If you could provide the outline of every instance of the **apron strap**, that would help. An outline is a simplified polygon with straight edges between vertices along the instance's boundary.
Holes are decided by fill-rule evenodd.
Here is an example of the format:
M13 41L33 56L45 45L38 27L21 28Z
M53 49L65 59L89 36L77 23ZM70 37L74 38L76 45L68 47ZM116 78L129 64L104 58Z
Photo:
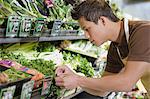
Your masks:
M127 43L129 42L129 30L128 19L125 18L124 21L124 26L125 32Z

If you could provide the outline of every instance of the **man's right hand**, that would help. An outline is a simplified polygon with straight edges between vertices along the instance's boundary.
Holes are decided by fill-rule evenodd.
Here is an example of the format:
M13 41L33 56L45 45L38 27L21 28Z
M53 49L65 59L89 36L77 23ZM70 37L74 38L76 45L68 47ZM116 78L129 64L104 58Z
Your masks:
M71 72L70 68L68 66L64 65L60 66L59 65L55 71L56 77L55 76L55 81L57 86L64 87L63 84L64 86L64 80L63 79L65 75L69 75L70 73L68 72Z

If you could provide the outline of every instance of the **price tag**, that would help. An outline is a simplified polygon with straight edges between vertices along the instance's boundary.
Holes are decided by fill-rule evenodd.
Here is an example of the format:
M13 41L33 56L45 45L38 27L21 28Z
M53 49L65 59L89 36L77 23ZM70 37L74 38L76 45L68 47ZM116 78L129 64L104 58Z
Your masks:
M51 31L51 36L58 36L60 32L60 28L62 24L62 21L60 20L55 20L53 24L52 33Z
M30 17L22 17L21 24L20 28L19 37L26 37L30 36L30 32L32 23L32 18Z
M40 37L43 30L45 24L45 20L47 19L43 18L37 18L35 22L35 26L33 34L33 36L38 37Z
M49 93L52 82L52 79L51 78L47 78L43 80L43 85L41 95L45 95Z
M17 37L18 35L20 25L21 17L19 16L9 16L7 24L6 35L6 37Z
M34 81L32 80L30 81L29 81L23 84L22 89L21 95L21 99L30 99L32 94L32 90L34 86Z
M16 87L15 85L10 87L2 89L1 90L0 99L13 99L14 94Z

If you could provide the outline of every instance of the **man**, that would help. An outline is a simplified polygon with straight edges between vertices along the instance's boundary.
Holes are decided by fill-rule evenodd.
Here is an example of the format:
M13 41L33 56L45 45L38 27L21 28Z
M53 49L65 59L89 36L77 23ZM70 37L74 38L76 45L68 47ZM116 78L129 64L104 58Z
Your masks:
M108 94L108 92L115 91L123 92L126 91L131 91L133 87L140 78L147 91L150 96L150 22L142 21L130 21L125 19L121 20L120 20L114 15L112 10L108 4L103 0L86 0L81 3L74 8L72 12L72 18L78 21L81 27L84 31L87 38L93 43L98 46L102 45L104 42L108 41L112 41L108 52L107 59L107 65L105 71L105 72L101 78L91 78L80 76L75 73L70 69L66 66L61 66L56 69L56 71L57 77L55 78L56 82L56 85L67 88L68 89L72 89L77 87L81 87L87 92L94 95L100 96L104 96ZM126 60L124 59L128 60L125 62L121 60Z

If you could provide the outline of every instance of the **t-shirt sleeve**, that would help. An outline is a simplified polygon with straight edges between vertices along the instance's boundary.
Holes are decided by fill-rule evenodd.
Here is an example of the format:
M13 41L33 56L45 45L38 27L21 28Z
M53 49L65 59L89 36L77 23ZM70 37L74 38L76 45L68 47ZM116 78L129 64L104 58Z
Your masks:
M129 43L129 50L128 61L142 61L149 62L150 64L150 26L144 26L142 27L141 27L138 29L131 35L130 39L131 39Z
M106 66L105 71L113 73L117 73L121 71L121 70L124 66L124 65L121 60L117 52L117 50L114 43L112 42L111 41L110 47L108 51L107 59L107 63Z

